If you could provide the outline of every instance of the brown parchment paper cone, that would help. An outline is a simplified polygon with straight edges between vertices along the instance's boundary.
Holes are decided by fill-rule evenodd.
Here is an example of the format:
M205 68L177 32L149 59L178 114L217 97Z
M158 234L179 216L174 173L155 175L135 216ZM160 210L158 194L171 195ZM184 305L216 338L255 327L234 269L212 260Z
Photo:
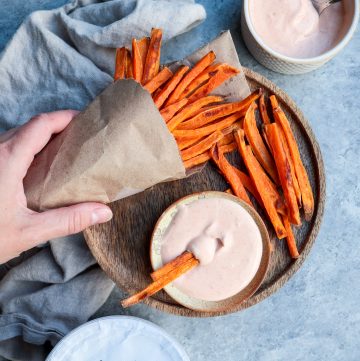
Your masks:
M134 194L160 182L181 178L185 176L185 171L175 140L168 130L149 93L133 80L124 80L113 83L88 106L85 111L79 114L62 133L55 138L36 158L25 180L25 188L29 207L40 210L87 201L98 201L107 203Z
M74 118L68 127L51 141L36 157L24 181L25 189L29 207L35 210L43 210L88 201L97 201L107 203L132 195L158 183L185 177L185 170L175 140L167 128L149 93L131 79L118 81L112 84L91 103L84 111ZM234 44L228 30L213 41L184 60L193 64L209 51L214 49L218 61L224 62L241 69ZM216 94L225 96L227 100L240 100L251 93L242 71L237 76L230 79L216 90Z

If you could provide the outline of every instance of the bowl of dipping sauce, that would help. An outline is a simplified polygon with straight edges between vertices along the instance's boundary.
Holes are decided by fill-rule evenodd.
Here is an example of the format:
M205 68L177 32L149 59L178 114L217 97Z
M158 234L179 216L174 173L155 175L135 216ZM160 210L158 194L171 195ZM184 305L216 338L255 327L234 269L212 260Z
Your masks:
M359 0L345 0L331 5L319 15L312 4L311 0L244 0L241 21L242 36L248 49L259 62L271 70L286 74L297 74L309 72L321 66L338 54L348 43L355 32L359 17Z
M180 304L193 310L209 312L223 312L233 310L257 291L265 277L270 257L269 237L266 227L257 212L247 204L234 196L223 192L210 191L190 195L179 200L170 206L160 217L155 227L151 240L150 255L152 267L155 271L187 250L192 252L199 261L199 265L186 273L164 288L171 297Z

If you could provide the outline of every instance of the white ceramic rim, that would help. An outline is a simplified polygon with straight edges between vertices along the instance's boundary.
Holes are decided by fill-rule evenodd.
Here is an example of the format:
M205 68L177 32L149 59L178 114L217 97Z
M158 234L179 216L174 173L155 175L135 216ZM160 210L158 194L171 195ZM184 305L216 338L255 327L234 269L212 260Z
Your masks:
M61 345L65 342L70 338L74 337L79 332L83 329L87 327L91 324L101 321L109 319L113 319L124 320L126 319L131 321L135 321L143 324L151 329L152 328L156 330L173 345L175 350L177 351L179 356L185 361L190 361L189 357L183 348L178 341L169 334L161 327L147 320L132 316L115 315L111 316L107 316L98 318L87 322L81 325L70 332L61 339L55 346L48 356L47 355L46 361L52 361L50 357L52 357L57 352L56 348Z
M355 32L359 19L360 14L359 7L359 0L354 0L354 10L353 19L351 25L348 30L346 34L338 44L333 48L318 56L309 58L295 58L284 55L275 51L264 43L262 39L258 35L255 30L252 24L250 15L249 10L249 0L243 0L244 2L243 10L244 12L246 22L250 32L260 46L269 53L273 56L277 58L286 62L297 64L310 64L324 62L328 60L336 55L348 44Z

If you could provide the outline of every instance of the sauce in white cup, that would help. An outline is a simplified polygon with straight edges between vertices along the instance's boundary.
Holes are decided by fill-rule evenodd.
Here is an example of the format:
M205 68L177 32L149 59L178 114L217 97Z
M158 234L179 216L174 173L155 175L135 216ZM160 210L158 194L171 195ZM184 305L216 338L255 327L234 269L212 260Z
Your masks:
M175 287L191 297L207 301L219 301L230 297L240 292L252 281L259 268L263 252L263 245L262 236L258 226L253 218L246 209L239 204L226 198L215 197L199 199L190 203L180 205L175 215L162 238L161 256L164 264L170 261L186 250L191 251L201 264L173 282Z
M289 54L289 49L295 46L293 40L288 41L285 45L286 49L282 52L277 50L278 44L271 46L271 42L266 40L266 36L271 36L276 43L278 39L280 45L283 40L284 32L277 32L277 37L274 38L275 29L269 26L267 17L272 11L283 12L283 6L280 8L274 5L280 0L243 0L242 4L241 23L241 30L244 41L248 49L255 58L260 63L270 69L285 74L302 74L316 69L323 65L334 57L348 44L355 32L360 16L360 5L358 0L342 0L341 5L343 13L343 26L341 29L340 34L336 34L335 39L331 38L332 45L325 50L320 48L321 54L313 56L297 55L291 56L285 54ZM257 16L264 17L262 26L266 26L269 33L262 36L258 32L262 32L259 25L255 28L256 19L252 18ZM293 4L299 4L299 0L282 0L282 3ZM254 7L258 8L257 15L251 16L250 12L254 13ZM260 1L260 9L257 5L256 1ZM285 31L289 30L286 23ZM335 4L330 6L340 6ZM326 15L326 12L320 16Z
M312 4L311 0L249 0L249 10L252 23L256 32L269 47L278 52L284 55L296 58L308 58L320 55L331 49L343 38L349 25L349 18L346 13L345 8L342 2L333 4L326 9L319 15Z

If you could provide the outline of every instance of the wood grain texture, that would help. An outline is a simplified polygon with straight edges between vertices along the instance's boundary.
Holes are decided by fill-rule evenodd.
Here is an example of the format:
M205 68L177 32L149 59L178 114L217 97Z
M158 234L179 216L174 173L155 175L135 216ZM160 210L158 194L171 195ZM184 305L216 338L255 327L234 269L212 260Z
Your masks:
M152 230L157 220L165 209L176 200L191 193L207 190L216 190L223 191L227 189L228 185L215 169L213 165L209 163L202 171L182 180L157 185L141 193L110 204L115 216L111 222L89 228L84 233L87 242L95 258L106 273L120 288L129 293L133 293L145 287L151 282L150 274L152 270L149 257L149 249ZM325 175L323 162L319 146L309 124L294 102L280 89L264 77L246 68L243 68L251 89L262 87L266 94L276 94L281 106L289 118L295 136L298 142L301 155L305 166L308 172L315 199L315 209L313 217L310 222L303 221L302 226L294 230L300 254L299 258L295 261L290 258L285 240L279 241L275 236L272 228L260 209L259 212L268 227L273 249L267 274L263 283L256 293L249 299L240 305L225 312L209 313L190 310L178 304L163 291L146 300L145 303L165 312L190 317L201 317L216 316L241 310L251 306L263 300L282 287L285 283L301 266L309 253L319 231L324 210L325 198ZM243 168L243 164L237 154L231 154L229 158L231 162Z

